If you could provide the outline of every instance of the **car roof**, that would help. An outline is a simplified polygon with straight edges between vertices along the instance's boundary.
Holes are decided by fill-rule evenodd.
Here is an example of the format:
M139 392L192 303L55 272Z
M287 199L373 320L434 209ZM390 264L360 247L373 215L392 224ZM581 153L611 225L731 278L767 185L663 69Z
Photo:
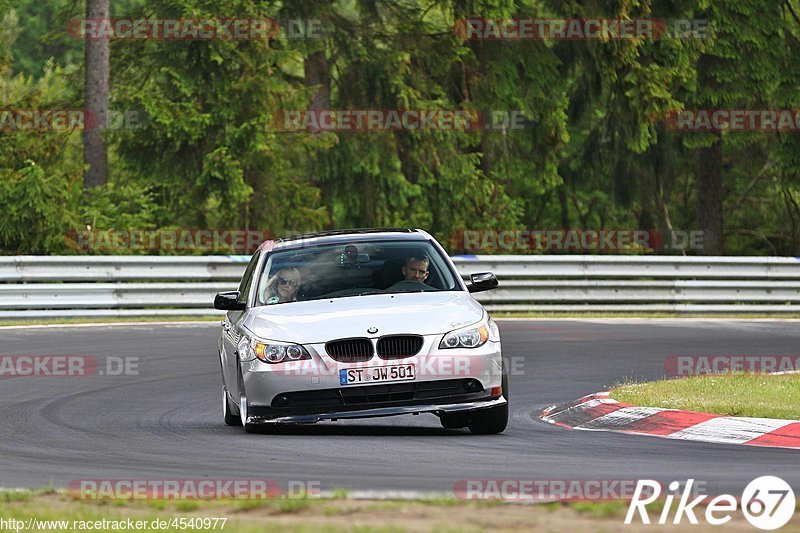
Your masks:
M277 239L273 241L265 241L259 249L269 248L273 250L327 244L379 241L390 239L395 240L422 241L430 239L430 235L422 230L407 228L359 228L355 229L334 230L321 232L301 234Z

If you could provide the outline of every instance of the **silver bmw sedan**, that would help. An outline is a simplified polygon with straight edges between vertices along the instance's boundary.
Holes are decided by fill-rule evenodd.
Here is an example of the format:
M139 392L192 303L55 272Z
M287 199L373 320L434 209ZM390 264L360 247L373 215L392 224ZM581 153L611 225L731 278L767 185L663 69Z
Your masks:
M469 283L464 283L443 247L426 231L409 230L348 230L303 235L263 243L250 260L237 291L217 294L214 308L227 311L218 345L222 374L222 407L225 424L241 426L250 433L265 425L313 423L317 421L427 413L437 415L444 428L467 428L477 434L501 433L508 421L508 381L501 354L501 343L497 325L470 293L496 288L499 282L491 272L472 274Z

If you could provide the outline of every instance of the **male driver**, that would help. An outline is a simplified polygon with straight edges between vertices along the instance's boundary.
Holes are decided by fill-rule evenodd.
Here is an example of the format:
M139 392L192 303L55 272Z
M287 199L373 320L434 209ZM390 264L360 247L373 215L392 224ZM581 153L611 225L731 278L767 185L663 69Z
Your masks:
M413 256L407 257L405 265L401 268L405 281L416 281L422 283L424 283L429 274L428 269L430 261L428 257L422 254L420 257Z

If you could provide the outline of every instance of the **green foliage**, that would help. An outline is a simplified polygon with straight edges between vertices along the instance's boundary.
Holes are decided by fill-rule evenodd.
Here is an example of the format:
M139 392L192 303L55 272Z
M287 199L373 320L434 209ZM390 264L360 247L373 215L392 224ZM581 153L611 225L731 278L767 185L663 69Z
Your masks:
M92 228L117 229L133 228L140 229L154 229L159 209L153 198L153 194L149 188L138 183L122 184L111 182L85 192L85 203L81 221Z
M82 42L67 33L67 21L72 17L78 17L80 5L70 0L58 0L43 2L32 0L16 0L14 4L18 18L17 37L14 49L14 71L29 76L40 77L47 63L52 60L61 65L79 64L82 60Z
M307 135L291 136L277 133L271 126L274 115L279 109L305 106L306 94L279 74L282 66L297 60L289 52L271 48L262 41L216 41L191 42L152 41L123 43L113 51L112 71L118 72L114 100L120 108L141 110L147 117L146 125L140 129L117 132L114 136L122 167L138 176L150 187L158 204L165 208L157 224L194 227L240 228L259 227L274 231L297 227L320 228L326 221L318 204L319 192L304 171L309 149L322 142ZM269 15L247 1L229 2L221 14L215 2L154 0L148 3L143 12L157 11L174 17L209 18L228 16L262 18Z
M109 130L111 184L92 191L81 191L82 157L80 131L0 132L0 206L6 214L0 225L0 248L5 253L58 253L64 251L63 235L71 229L250 228L280 233L337 227L419 226L448 243L462 229L532 229L585 228L698 229L699 163L713 144L720 142L725 253L800 255L800 142L796 133L686 133L669 130L663 117L686 108L796 109L800 100L800 24L798 0L740 0L735 2L626 0L585 2L484 0L433 2L425 0L356 2L348 1L266 2L202 0L126 0L112 3L113 17L143 17L316 19L324 30L322 38L296 39L281 35L267 41L210 40L206 41L123 40L111 43L112 109L139 113L141 127ZM0 109L82 107L82 43L66 34L67 19L81 16L82 4L64 0L44 4L29 0L0 3ZM457 20L468 18L619 18L706 19L713 31L707 38L511 41L463 41L452 29ZM332 132L286 132L275 126L282 111L310 109L404 109L518 113L528 125L524 130Z
M0 234L1 252L9 254L42 254L53 250L60 251L65 249L65 230L74 226L74 214L64 207L74 205L75 187L64 174L47 176L43 168L28 160L22 168L11 171L7 170L0 171Z
M80 132L68 129L40 131L8 127L14 121L6 123L7 131L0 130L0 237L0 253L13 254L39 254L65 251L65 233L76 225L80 197ZM40 79L12 74L8 49L0 49L0 110L68 109L75 94L69 83L71 73L48 62ZM0 31L3 43L13 44L17 31L18 18L14 11L9 11L0 21Z

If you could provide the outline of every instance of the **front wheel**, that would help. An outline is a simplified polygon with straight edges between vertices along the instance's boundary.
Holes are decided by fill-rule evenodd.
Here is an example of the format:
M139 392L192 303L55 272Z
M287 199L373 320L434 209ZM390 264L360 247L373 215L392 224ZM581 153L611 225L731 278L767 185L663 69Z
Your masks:
M248 433L259 433L259 427L257 424L249 423L247 422L248 416L248 405L246 397L243 393L240 398L240 403L239 407L240 413L240 425L244 427L245 431Z
M468 427L473 434L495 434L503 432L507 426L509 414L508 393L508 379L504 370L501 383L502 387L502 395L506 399L507 403L503 405L476 411L471 413L470 420Z
M232 411L228 396L227 390L224 386L222 389L222 402L223 416L225 424L231 426L241 426L241 420L239 416Z
M240 395L238 409L239 407L239 425L242 426L247 433L257 433L259 430L259 425L247 422L249 414L249 407L246 395L245 387L241 369L239 364L237 361L238 386Z

